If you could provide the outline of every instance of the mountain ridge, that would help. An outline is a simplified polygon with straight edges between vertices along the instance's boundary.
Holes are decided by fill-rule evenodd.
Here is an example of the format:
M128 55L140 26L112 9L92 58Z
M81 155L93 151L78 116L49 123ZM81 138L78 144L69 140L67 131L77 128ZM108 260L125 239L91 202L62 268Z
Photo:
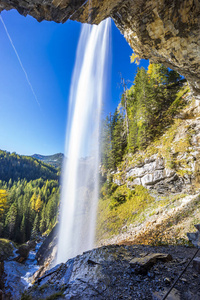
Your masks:
M39 160L45 162L43 163L49 164L55 167L56 168L61 168L63 159L64 158L64 154L62 153L58 153L50 155L44 155L38 154L34 153L36 154L31 155L31 157Z

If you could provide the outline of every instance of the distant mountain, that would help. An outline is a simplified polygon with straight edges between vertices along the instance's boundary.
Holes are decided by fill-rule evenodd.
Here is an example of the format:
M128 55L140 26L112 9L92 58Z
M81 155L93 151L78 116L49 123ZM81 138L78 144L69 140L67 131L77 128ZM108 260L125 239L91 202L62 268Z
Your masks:
M53 166L56 168L61 168L63 159L64 158L64 154L62 153L58 153L56 154L50 155L46 156L46 155L35 154L30 157L32 157L36 159L40 160L45 163Z
M19 155L14 152L12 153L5 151L0 150L0 180L8 182L11 178L13 182L14 181L18 181L20 179L25 179L28 181L37 179L41 178L44 180L58 180L59 178L58 170L54 167L48 164L47 164L43 161L41 161L30 156Z

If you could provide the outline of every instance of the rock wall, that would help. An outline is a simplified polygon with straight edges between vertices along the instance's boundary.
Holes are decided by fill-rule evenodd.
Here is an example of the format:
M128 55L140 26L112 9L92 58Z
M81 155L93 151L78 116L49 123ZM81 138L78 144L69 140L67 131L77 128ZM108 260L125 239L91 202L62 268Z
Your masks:
M150 159L146 159L143 165L132 168L126 173L126 179L129 187L136 185L143 185L144 187L157 189L156 190L161 193L165 193L166 191L175 192L181 191L185 182L183 178L179 178L175 171L165 166L165 162L163 158L153 155ZM129 178L133 178L133 180L129 182Z
M146 151L140 151L130 157L131 161L127 162L125 161L123 165L119 167L117 172L112 172L113 180L117 185L127 184L127 186L131 188L135 185L142 185L149 189L153 189L162 194L169 193L177 193L181 192L192 193L195 188L199 188L200 184L200 119L200 108L196 100L195 102L190 92L186 98L189 104L176 117L177 125L175 123L173 131L171 126L164 135L160 137L159 142L150 144L154 154L149 154L148 147Z
M156 190L159 193L164 194L167 192L173 193L181 192L187 188L190 188L192 178L191 176L186 178L178 176L175 170L169 169L171 168L166 167L166 163L163 157L159 157L158 155L153 155L152 157L144 160L144 162L134 167L128 169L125 175L125 178L121 179L117 178L118 173L115 174L114 178L114 182L119 185L126 183L130 189L136 185L142 185L147 188Z
M76 20L85 23L93 23L97 24L107 17L112 17L115 23L127 40L134 51L140 58L149 59L153 62L162 63L183 75L190 83L196 96L200 94L200 23L200 0L194 0L109 0L81 0L77 1L73 0L25 0L0 0L0 12L3 10L17 9L19 13L25 16L29 14L39 21L45 20L65 23L69 19Z

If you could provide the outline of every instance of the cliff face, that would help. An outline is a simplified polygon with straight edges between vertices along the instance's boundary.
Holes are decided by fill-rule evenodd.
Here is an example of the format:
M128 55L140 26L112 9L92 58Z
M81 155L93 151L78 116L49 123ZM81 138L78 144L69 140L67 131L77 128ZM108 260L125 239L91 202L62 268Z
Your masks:
M162 63L171 68L177 71L185 77L191 84L197 95L200 90L200 69L199 58L200 42L199 35L200 33L199 18L200 1L186 0L171 1L165 0L157 1L151 0L153 1L127 1L123 2L123 10L120 8L119 12L123 12L121 16L115 10L112 15L112 16L117 26L118 26L133 49L141 58L149 59L153 62L157 62Z
M113 176L114 182L118 185L126 184L130 188L136 185L141 185L150 190L155 190L160 194L185 192L186 193L193 193L194 187L195 186L199 185L199 177L200 137L200 128L199 119L200 111L198 103L192 96L191 91L184 96L184 97L188 104L180 113L175 116L173 125L169 127L159 139L153 143L144 151L139 151L134 155L129 157L118 170Z
M134 51L140 58L151 59L152 62L159 62L177 71L185 77L190 83L197 97L200 93L200 34L200 0L194 0L118 0L85 0L81 0L77 1L73 0L48 0L44 1L40 0L27 1L21 0L0 0L0 12L3 10L17 9L19 13L25 16L29 14L39 21L45 20L65 23L69 19L79 21L83 23L93 23L97 24L107 17L111 17L126 39Z

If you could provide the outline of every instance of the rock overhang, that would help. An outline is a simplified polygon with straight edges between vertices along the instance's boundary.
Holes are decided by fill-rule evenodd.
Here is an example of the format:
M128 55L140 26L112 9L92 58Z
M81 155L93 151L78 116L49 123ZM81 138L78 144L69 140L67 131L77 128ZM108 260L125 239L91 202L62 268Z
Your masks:
M15 8L21 14L25 16L28 14L40 21L44 20L64 23L69 19L78 21L84 23L98 24L107 17L111 17L134 51L140 58L149 59L153 62L158 63L162 63L171 68L177 71L189 81L196 95L200 95L200 0L108 0L25 0L0 0L0 12L3 10L9 10Z

